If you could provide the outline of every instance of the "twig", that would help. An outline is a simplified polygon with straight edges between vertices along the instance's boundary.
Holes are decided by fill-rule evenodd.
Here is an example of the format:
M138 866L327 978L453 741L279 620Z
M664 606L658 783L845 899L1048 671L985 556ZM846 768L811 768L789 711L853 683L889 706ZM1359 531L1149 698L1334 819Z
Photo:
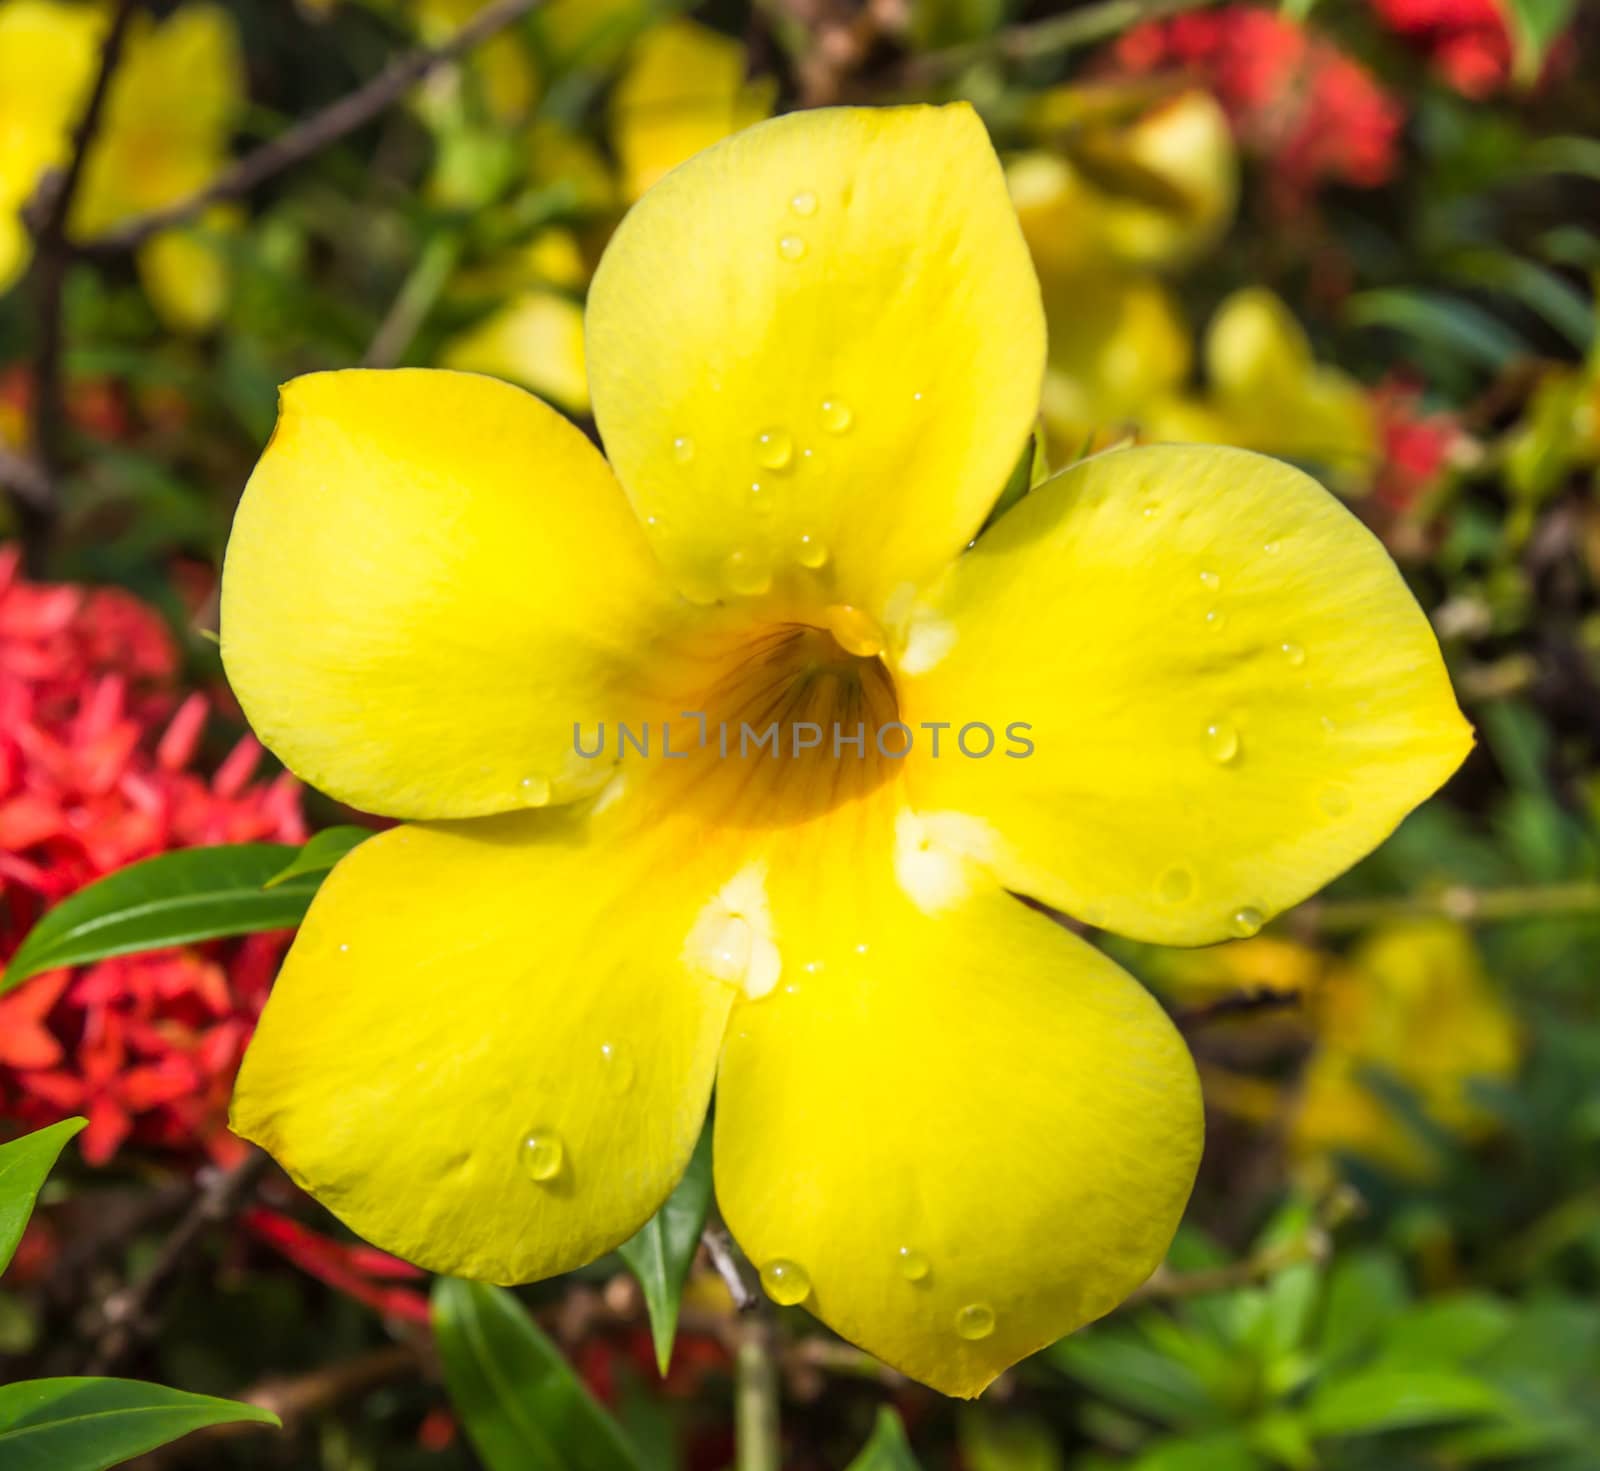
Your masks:
M735 1360L735 1423L736 1471L781 1471L779 1388L776 1351L776 1325L769 1311L746 1314Z
M39 570L50 531L59 512L59 477L64 456L67 425L62 375L65 285L72 254L68 234L69 220L88 157L101 124L114 77L139 0L118 0L102 42L98 68L86 103L72 134L65 169L46 173L21 215L34 240L34 300L37 336L33 368L33 449L37 475L24 475L32 495L8 472L5 478L19 496L16 507L25 559L33 570Z
M494 0L445 42L435 47L421 47L396 59L365 84L237 160L210 183L185 199L135 218L77 247L80 254L99 256L120 254L136 247L156 233L187 221L215 203L240 198L273 176L309 158L378 117L420 81L486 39L535 10L544 0Z
M1215 0L1102 0L1053 17L1004 29L982 40L930 52L911 58L902 66L898 80L902 85L914 87L938 81L974 63L991 58L1011 62L1031 61L1114 37L1137 23L1159 19L1212 4Z
M435 234L424 246L416 262L406 277L372 339L362 361L363 367L380 368L393 366L404 354L429 314L460 257L462 241L458 233L452 230Z
M761 1304L760 1295L747 1281L735 1256L731 1240L725 1228L719 1223L707 1223L702 1236L702 1241L712 1265L726 1286L737 1310L742 1314L751 1312Z
M1177 1012L1173 1021L1180 1031L1187 1032L1200 1029L1214 1022L1264 1011L1297 1008L1301 1003L1301 994L1260 984Z
M102 1309L104 1327L94 1351L89 1372L104 1374L117 1365L149 1327L148 1311L157 1296L176 1271L189 1251L210 1227L231 1217L245 1202L272 1165L269 1155L255 1149L229 1171L215 1173L202 1184L190 1207L162 1244L154 1260L140 1277L106 1299Z
M1557 915L1600 914L1600 880L1576 880L1562 883L1481 889L1456 884L1433 892L1370 899L1314 900L1300 906L1287 918L1288 926L1303 937L1352 931L1390 920L1423 917L1445 917L1467 925Z
M17 502L47 515L51 513L54 503L54 493L52 483L41 466L31 458L0 444L0 486L9 490Z
M1263 1248L1240 1260L1213 1268L1177 1273L1163 1264L1126 1302L1133 1303L1200 1296L1252 1285L1266 1280L1292 1266L1326 1261L1332 1248L1328 1231L1315 1224L1302 1235L1290 1241Z

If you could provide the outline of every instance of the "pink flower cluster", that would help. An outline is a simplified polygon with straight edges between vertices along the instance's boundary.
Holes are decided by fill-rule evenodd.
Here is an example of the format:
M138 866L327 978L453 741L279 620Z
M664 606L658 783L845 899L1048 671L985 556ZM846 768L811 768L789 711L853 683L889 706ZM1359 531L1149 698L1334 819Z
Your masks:
M212 706L207 694L183 692L173 638L157 612L123 591L31 582L21 575L15 550L0 548L0 962L10 955L42 912L83 885L141 859L180 847L247 841L304 842L306 832L298 784L289 776L255 780L263 752L253 737L243 737L209 775L197 768L197 752ZM125 1142L228 1160L242 1147L223 1127L233 1077L288 938L282 934L123 957L38 976L0 999L0 1116L32 1128L78 1112L89 1118L81 1149L91 1163L109 1160Z

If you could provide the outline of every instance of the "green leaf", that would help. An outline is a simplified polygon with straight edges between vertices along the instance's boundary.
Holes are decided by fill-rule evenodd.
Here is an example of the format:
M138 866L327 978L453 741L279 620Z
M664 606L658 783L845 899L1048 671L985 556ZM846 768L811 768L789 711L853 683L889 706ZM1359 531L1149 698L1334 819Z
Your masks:
M441 1277L433 1293L434 1328L447 1388L468 1436L489 1471L640 1471L641 1462L619 1427L586 1391L558 1350L538 1328L517 1298L501 1288Z
M296 925L303 917L322 877L310 874L269 889L264 887L296 857L298 850L289 844L242 844L178 850L130 865L73 894L43 916L18 948L0 981L0 995L39 972L129 953Z
M1040 1418L1012 1413L1000 1414L976 1407L962 1416L958 1426L961 1463L968 1471L1063 1471L1065 1463L1050 1425Z
M9 1471L102 1471L207 1426L246 1422L278 1426L278 1417L265 1409L237 1402L191 1394L153 1384L122 1379L58 1378L23 1382L0 1387L0 1463Z
M1513 38L1514 78L1526 87L1537 81L1550 47L1566 28L1576 11L1576 0L1504 0L1504 9L1509 19Z
M87 1120L81 1117L68 1119L0 1146L0 1274L9 1266L33 1211L39 1192L65 1144L86 1126Z
M1447 1422L1497 1416L1505 1410L1505 1400L1496 1388L1478 1377L1447 1371L1407 1370L1388 1365L1326 1384L1314 1394L1305 1410L1305 1422L1315 1435L1358 1435Z
M1367 1350L1393 1320L1403 1311L1409 1295L1401 1268L1391 1253L1370 1249L1339 1258L1330 1274L1321 1318L1319 1347L1322 1358L1334 1362L1353 1358Z
M352 825L329 827L313 835L283 869L267 881L264 887L274 888L291 879L310 874L326 874L350 851L376 833L373 829Z
M1346 303L1346 316L1351 325L1361 327L1385 327L1447 351L1492 372L1499 372L1510 359L1531 355L1531 349L1517 333L1489 313L1467 301L1444 294L1402 289L1376 289L1355 293Z
M656 1214L637 1234L618 1249L640 1284L645 1297L659 1371L665 1377L670 1364L684 1283L706 1221L712 1195L711 1130L709 1121L701 1134L683 1178Z
M1048 474L1042 428L1036 426L1023 448L1005 484L985 520L983 530L992 525Z
M885 1406L880 1409L872 1435L862 1450L850 1464L846 1471L920 1471L920 1467L912 1451L899 1415L893 1408Z

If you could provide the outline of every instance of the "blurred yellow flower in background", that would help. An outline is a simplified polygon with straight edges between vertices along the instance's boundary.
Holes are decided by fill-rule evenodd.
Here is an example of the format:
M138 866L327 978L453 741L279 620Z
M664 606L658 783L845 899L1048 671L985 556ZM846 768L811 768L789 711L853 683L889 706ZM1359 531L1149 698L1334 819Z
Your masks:
M445 368L488 374L525 386L571 413L586 416L590 404L585 364L583 309L571 298L550 290L530 289L518 293L477 325L452 339L441 351L438 364Z
M1232 294L1219 306L1206 331L1203 355L1207 389L1199 395L1169 397L1152 403L1143 419L1146 433L1153 440L1234 444L1322 468L1342 491L1355 494L1368 488L1380 454L1378 423L1369 396L1361 384L1338 368L1316 363L1308 336L1284 302L1266 287L1247 287Z
M1489 1116L1470 1096L1473 1081L1506 1082L1516 1074L1522 1051L1520 1028L1487 976L1470 934L1456 923L1438 920L1396 924L1373 932L1312 991L1311 1016L1318 1043L1305 1071L1291 1134L1294 1150L1306 1161L1322 1161L1335 1152L1364 1157L1405 1175L1428 1175L1437 1164L1433 1151L1368 1078L1377 1072L1403 1087L1432 1125L1469 1141L1488 1128Z
M183 7L163 21L136 15L109 94L103 124L90 150L68 227L73 237L88 240L134 217L181 200L206 185L224 165L233 125L244 96L243 64L233 23L225 11L208 3ZM62 165L72 129L87 100L108 15L101 8L52 0L4 0L0 5L0 289L11 283L26 265L29 245L17 215L47 169ZM234 216L219 210L194 227L146 242L137 255L141 279L157 311L176 330L200 330L214 324L225 296L225 264L217 245L217 231L227 229Z

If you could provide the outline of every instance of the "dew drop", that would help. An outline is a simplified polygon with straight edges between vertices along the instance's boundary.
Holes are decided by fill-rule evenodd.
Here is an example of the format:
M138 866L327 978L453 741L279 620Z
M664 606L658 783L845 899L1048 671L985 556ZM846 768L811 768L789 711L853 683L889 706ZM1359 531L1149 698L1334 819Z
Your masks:
M778 252L783 259L790 261L797 261L805 255L807 248L805 242L801 237L793 235L784 235L778 241Z
M842 650L857 657L872 658L880 654L884 647L884 638L876 622L867 614L852 605L840 604L827 608L824 617L827 626Z
M673 450L675 459L680 463L689 463L694 457L695 449L692 439L686 436L678 436L673 441Z
M925 1254L909 1246L902 1246L897 1253L897 1260L901 1274L908 1282L920 1282L928 1278L931 1268L931 1263Z
M776 510L775 499L768 487L757 481L750 484L750 502L755 515L763 518L771 516Z
M1214 608L1207 611L1204 616L1204 623L1207 630L1214 633L1219 631L1226 626L1226 614L1220 609Z
M961 1308L955 1316L955 1328L960 1337L973 1341L984 1339L993 1333L995 1326L995 1313L987 1303L972 1303Z
M799 1264L785 1259L775 1259L762 1265L760 1269L760 1277L763 1288L769 1298L780 1305L789 1306L801 1303L810 1295L811 1287L809 1276Z
M1217 590L1221 585L1221 578L1217 573L1207 570L1202 570L1199 574L1199 580L1204 587L1210 590Z
M853 411L839 399L830 398L822 401L820 408L821 417L824 428L834 434L843 434L849 431L853 423Z
M1271 556L1277 555L1280 549L1280 543L1275 540L1265 542L1262 549L1265 554Z
M1294 667L1301 667L1306 662L1306 654L1303 647L1293 642L1286 642L1281 645L1281 652L1288 663Z
M524 1169L529 1178L538 1183L545 1183L554 1179L562 1171L565 1155L563 1144L554 1132L541 1129L530 1132L523 1141L522 1154Z
M1351 806L1350 794L1343 787L1330 786L1323 789L1318 798L1320 809L1329 817L1339 817L1349 813Z
M753 954L754 934L750 922L740 915L729 915L721 923L709 941L704 959L706 972L715 979L734 985L742 984L749 971Z
M794 213L803 217L809 217L817 213L818 201L816 194L810 191L800 191L793 196L790 202L790 206Z
M1234 760L1239 753L1240 742L1237 730L1227 721L1218 721L1207 726L1204 735L1204 746L1207 757L1219 764L1226 764Z
M338 948L340 953L348 953L350 947L348 943L341 943Z
M535 775L523 778L519 784L523 803L528 807L539 808L549 804L552 794L551 784L547 778Z
M1163 900L1170 903L1179 903L1190 897L1193 891L1193 876L1187 868L1175 867L1162 874L1158 882L1158 893Z
M603 1066L603 1076L607 1089L614 1094L625 1094L632 1086L637 1072L633 1063L615 1044L608 1042L601 1044L600 1050Z
M1156 518L1159 513L1159 503L1151 502L1145 504L1142 508L1142 516L1148 520L1152 520Z
M736 594L753 596L763 594L771 587L771 575L768 569L747 552L741 550L731 553L724 563L724 581L729 590Z
M794 459L794 446L791 436L784 430L775 428L764 431L756 437L756 458L763 467L779 471L787 469Z
M1236 937L1247 938L1257 935L1265 921L1260 911L1252 906L1245 906L1235 911L1230 918L1230 930Z
M797 538L795 558L800 566L814 570L823 567L829 559L829 554L825 545L817 537L805 532Z

